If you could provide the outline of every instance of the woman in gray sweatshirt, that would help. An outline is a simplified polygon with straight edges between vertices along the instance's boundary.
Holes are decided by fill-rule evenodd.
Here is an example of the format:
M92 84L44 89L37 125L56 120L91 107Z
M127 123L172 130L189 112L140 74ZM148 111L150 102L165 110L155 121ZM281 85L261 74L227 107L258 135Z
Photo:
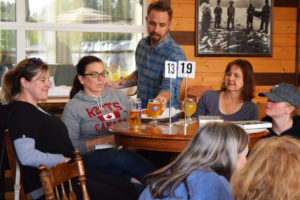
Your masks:
M123 177L132 181L137 181L142 182L144 176L154 170L154 165L139 155L125 148L118 148L114 141L114 133L109 131L109 126L115 123L128 120L128 97L120 91L108 89L104 88L104 84L107 73L104 68L103 63L99 58L92 56L87 56L80 59L77 65L77 74L74 80L70 95L71 100L66 105L62 116L62 120L65 124L74 147L80 149L86 168L96 170L114 175Z

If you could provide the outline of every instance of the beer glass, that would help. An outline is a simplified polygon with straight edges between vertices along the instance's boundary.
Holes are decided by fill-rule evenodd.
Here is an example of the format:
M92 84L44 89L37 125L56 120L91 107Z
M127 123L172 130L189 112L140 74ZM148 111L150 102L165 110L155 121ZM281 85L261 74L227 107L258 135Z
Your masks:
M191 122L193 121L191 117L195 112L197 107L195 100L192 98L187 98L186 101L186 113L185 113L187 117L187 122ZM183 104L183 110L185 110L185 104Z
M157 122L156 117L160 115L162 112L162 105L159 100L153 99L149 99L147 107L147 114L148 116L153 118L153 121L149 122L152 124L156 124Z
M139 98L135 98L137 99L129 99L129 126L132 128L136 129L140 129L141 125L141 99Z

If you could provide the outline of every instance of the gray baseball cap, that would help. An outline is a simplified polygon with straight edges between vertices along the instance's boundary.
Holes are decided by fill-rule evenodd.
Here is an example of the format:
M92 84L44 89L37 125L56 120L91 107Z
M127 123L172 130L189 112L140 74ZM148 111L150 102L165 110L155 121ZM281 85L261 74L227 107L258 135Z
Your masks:
M300 93L296 87L294 85L286 83L279 83L272 88L269 93L259 93L259 96L266 97L270 100L274 102L287 102L297 108L299 108L300 106Z

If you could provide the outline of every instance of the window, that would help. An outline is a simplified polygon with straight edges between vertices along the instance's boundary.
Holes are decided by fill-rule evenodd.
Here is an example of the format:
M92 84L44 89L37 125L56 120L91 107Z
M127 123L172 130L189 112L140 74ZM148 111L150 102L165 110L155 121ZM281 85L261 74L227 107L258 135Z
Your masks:
M103 60L112 80L117 80L127 75L135 70L135 49L139 40L141 39L146 29L144 23L144 12L147 2L142 0L49 0L45 1L39 0L0 0L1 15L0 30L0 40L1 44L0 55L0 76L7 69L12 67L18 62L27 57L39 57L49 64L50 73L54 76L56 86L62 85L71 86L72 80L76 73L75 65L81 56L92 55L99 57Z

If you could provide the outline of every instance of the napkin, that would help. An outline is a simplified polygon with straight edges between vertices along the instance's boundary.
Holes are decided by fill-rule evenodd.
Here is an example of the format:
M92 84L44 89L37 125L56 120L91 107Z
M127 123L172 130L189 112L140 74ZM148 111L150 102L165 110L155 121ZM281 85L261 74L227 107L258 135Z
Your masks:
M169 108L166 108L161 115L160 115L155 119L164 119L169 118ZM175 116L176 115L181 112L182 112L182 110L174 108L175 107L171 107L171 117ZM147 114L143 114L141 115L142 119L153 119L147 115Z

